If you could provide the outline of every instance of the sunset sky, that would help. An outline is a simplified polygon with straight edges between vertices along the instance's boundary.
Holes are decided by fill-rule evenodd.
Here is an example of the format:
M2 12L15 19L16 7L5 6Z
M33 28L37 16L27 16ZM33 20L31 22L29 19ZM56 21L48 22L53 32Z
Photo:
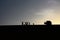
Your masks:
M53 24L60 24L60 0L0 0L0 25L17 25L21 24L22 21L26 22L27 21L31 23L32 25L32 23L39 24L44 24L45 21L50 20L51 20Z

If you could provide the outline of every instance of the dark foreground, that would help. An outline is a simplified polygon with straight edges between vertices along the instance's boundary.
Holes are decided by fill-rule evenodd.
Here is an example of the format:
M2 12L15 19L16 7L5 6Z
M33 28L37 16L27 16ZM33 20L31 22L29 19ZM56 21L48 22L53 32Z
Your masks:
M28 25L30 26L26 25L6 25L4 26L0 26L0 32L60 32L60 25L51 25L53 26L49 25L51 26L43 25Z

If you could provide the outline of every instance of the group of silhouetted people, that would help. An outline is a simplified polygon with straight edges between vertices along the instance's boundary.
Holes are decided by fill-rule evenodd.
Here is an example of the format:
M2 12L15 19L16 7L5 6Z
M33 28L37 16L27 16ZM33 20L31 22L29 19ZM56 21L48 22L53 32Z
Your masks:
M43 23L46 25L52 25L52 22L51 21L47 21ZM22 22L22 25L30 25L30 22ZM34 23L33 24L34 26Z
M30 22L22 22L22 25L30 25Z

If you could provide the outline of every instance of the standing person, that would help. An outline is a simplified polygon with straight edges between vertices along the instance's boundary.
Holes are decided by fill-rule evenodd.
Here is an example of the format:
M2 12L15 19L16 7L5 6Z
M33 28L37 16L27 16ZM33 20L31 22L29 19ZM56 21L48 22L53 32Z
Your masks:
M25 25L28 25L28 22L25 22Z
M23 25L24 25L23 21L22 24Z

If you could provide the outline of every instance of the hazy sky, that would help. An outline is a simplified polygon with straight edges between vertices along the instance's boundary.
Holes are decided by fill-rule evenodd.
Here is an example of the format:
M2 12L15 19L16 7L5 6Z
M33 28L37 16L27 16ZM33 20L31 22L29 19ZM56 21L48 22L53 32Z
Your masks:
M21 24L22 21L25 21L23 22L27 21L31 22L32 25L32 23L39 24L43 24L46 20L50 20L54 23L52 24L60 24L60 0L0 0L0 25L17 25Z

